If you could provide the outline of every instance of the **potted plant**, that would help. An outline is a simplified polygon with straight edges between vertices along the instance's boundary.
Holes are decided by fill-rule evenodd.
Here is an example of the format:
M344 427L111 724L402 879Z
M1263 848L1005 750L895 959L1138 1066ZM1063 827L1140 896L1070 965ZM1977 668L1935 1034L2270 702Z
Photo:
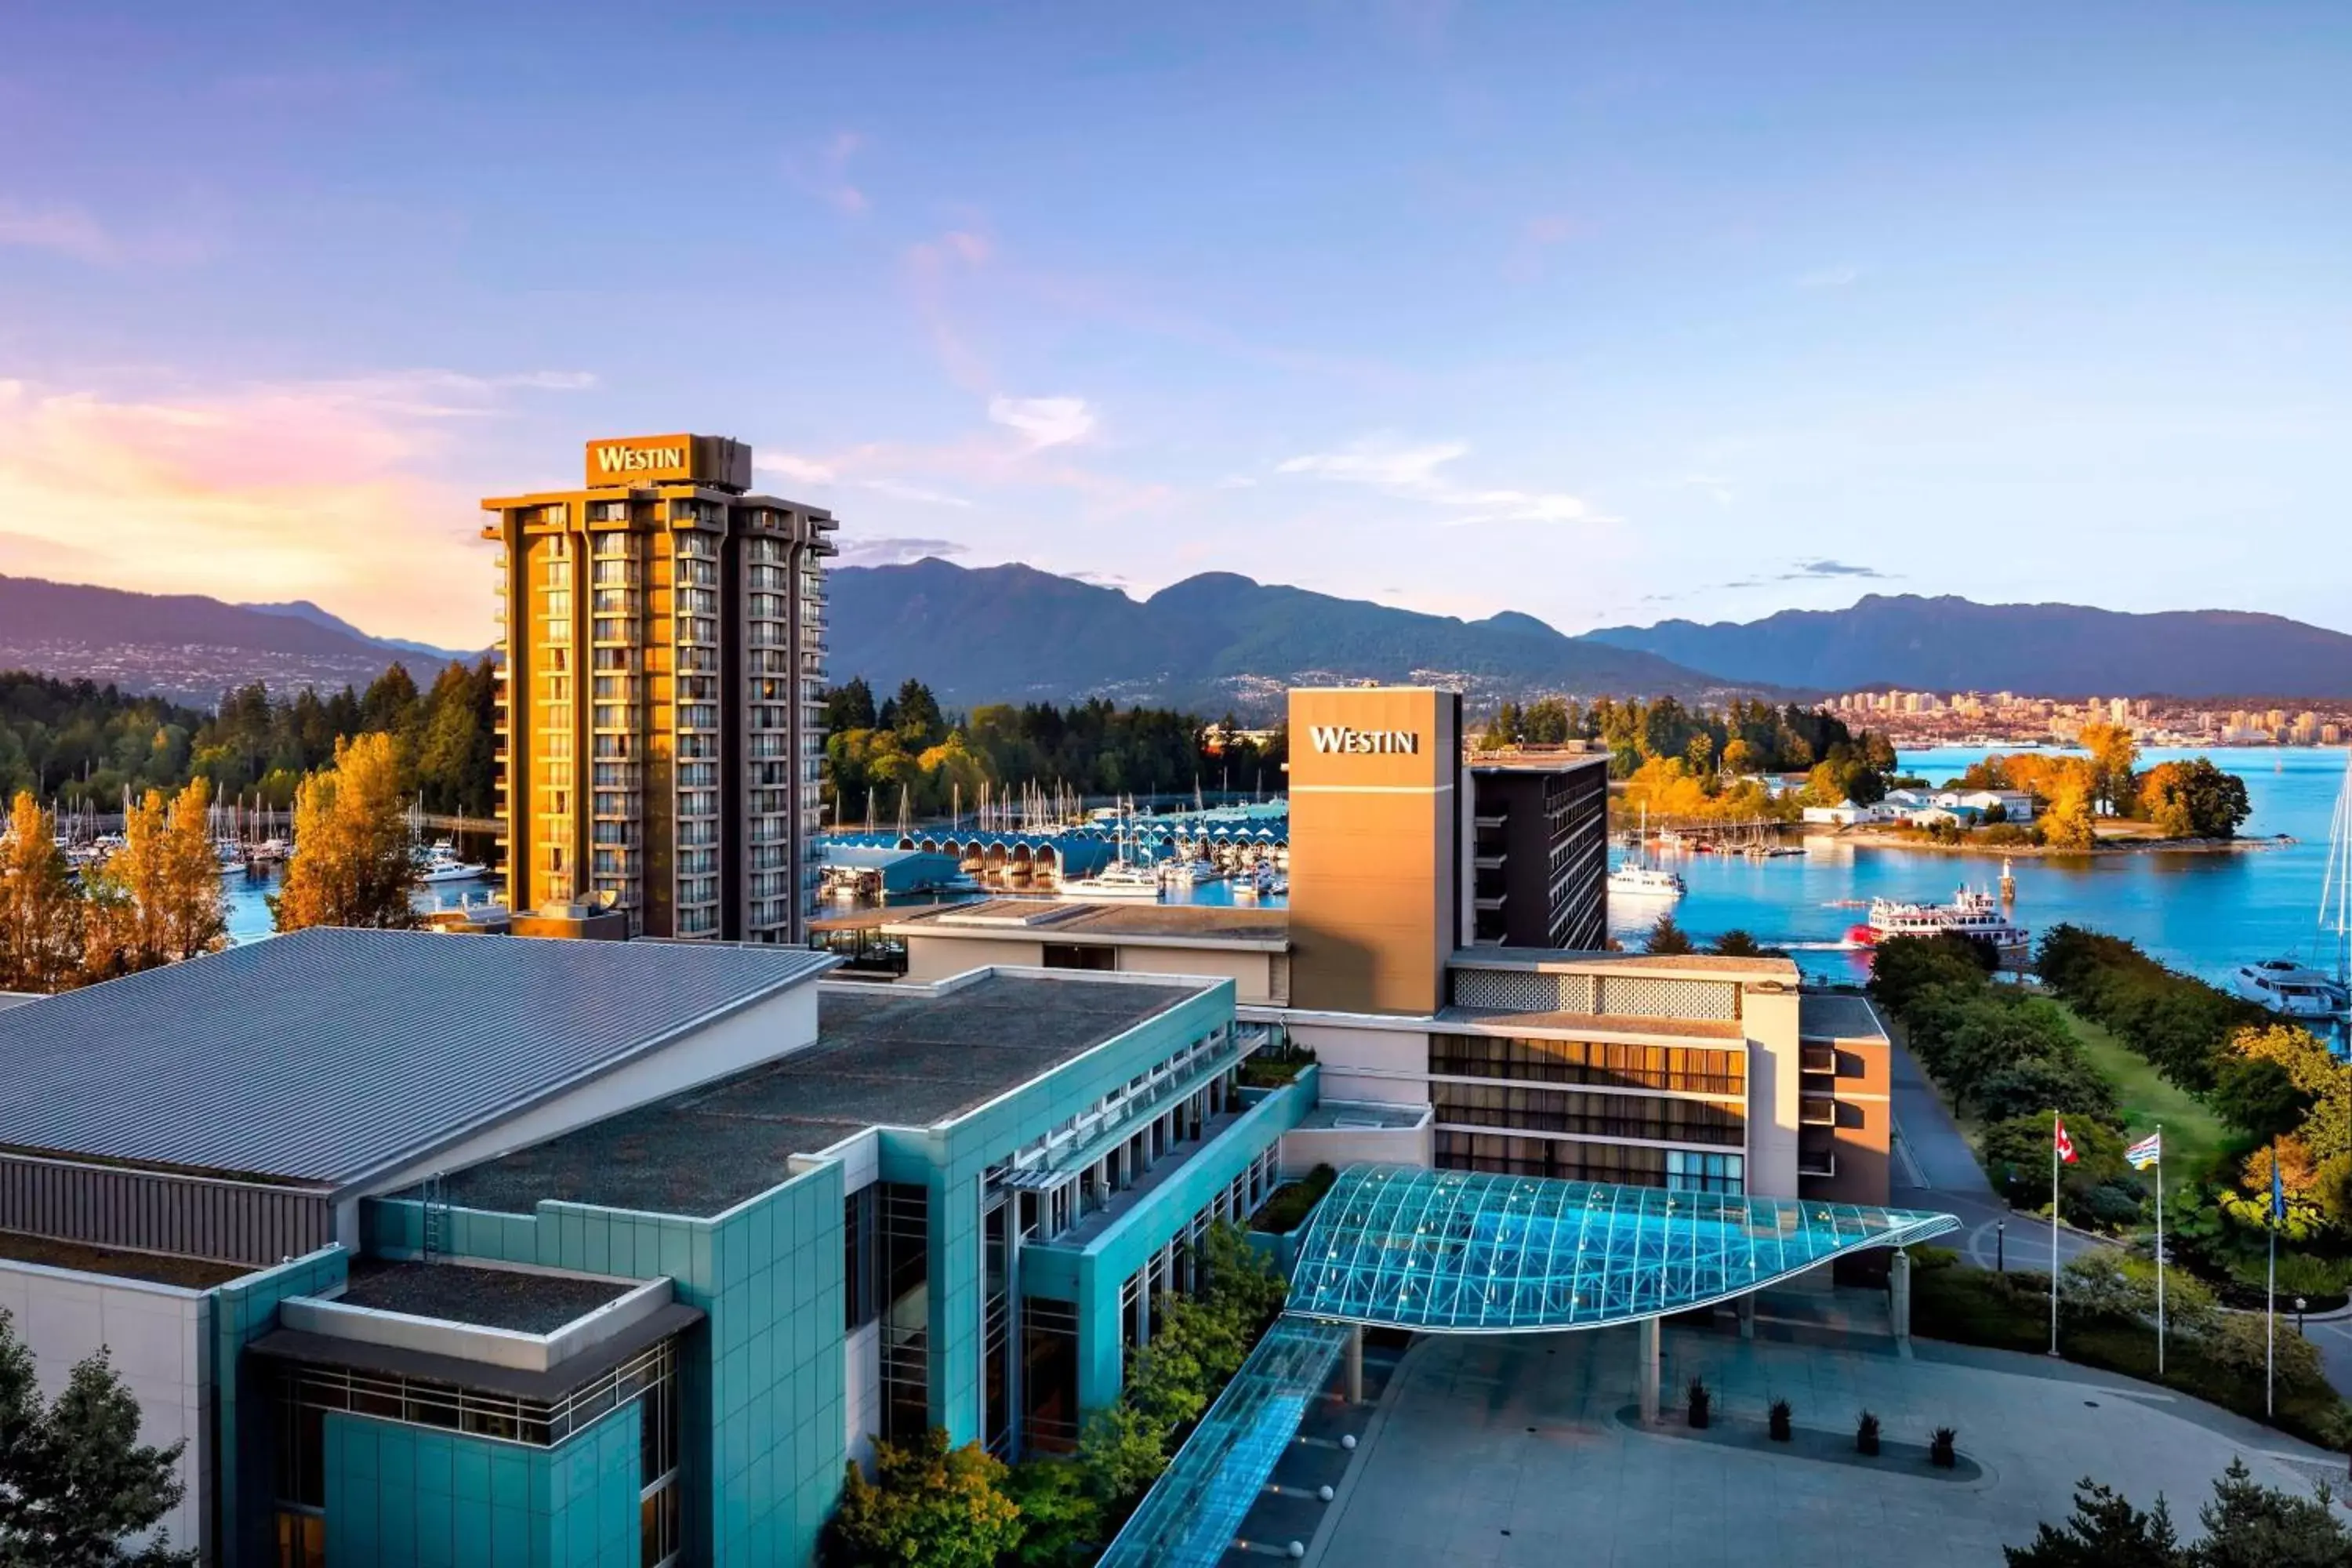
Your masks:
M1956 1430L1948 1426L1939 1426L1933 1431L1929 1449L1930 1463L1938 1468L1954 1468L1957 1463L1956 1442Z
M1786 1443L1792 1440L1792 1415L1790 1405L1784 1397L1772 1400L1769 1409L1769 1431L1771 1440Z
M1865 1456L1874 1457L1880 1453L1880 1420L1874 1414L1865 1409L1859 1414L1856 1435L1856 1450Z
M1689 1427L1702 1429L1709 1426L1711 1408L1711 1394L1701 1379L1695 1377L1689 1381L1687 1391L1687 1415Z

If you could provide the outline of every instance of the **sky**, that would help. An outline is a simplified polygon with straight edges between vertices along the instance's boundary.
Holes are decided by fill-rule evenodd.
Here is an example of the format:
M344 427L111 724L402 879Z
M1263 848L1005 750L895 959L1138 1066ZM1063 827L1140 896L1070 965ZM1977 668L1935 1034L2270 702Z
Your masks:
M2273 612L2352 631L2352 5L1486 4L1393 0L1175 5L167 5L0 4L0 572L251 601L309 597L373 632L474 647L495 635L480 497L575 485L589 438L688 429L751 442L761 488L835 510L846 563L1019 561L1141 595L1213 569L1469 618L1517 608L1565 629L1840 606L1868 592Z

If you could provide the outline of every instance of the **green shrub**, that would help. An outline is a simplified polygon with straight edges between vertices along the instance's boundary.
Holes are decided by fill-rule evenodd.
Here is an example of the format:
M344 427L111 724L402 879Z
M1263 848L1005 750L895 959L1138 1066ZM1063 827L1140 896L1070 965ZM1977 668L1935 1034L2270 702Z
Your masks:
M1337 1173L1328 1163L1317 1164L1307 1176L1276 1188L1251 1218L1251 1229L1282 1236L1298 1227L1336 1182Z

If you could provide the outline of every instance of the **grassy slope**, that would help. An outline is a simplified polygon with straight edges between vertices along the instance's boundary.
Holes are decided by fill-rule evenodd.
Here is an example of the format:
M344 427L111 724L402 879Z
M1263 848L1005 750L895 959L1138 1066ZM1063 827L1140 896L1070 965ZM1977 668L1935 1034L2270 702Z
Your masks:
M2205 1104L2166 1080L2154 1067L2102 1027L2061 1006L2092 1063L2115 1083L2128 1134L2136 1140L2161 1123L2172 1184L2186 1183L2202 1173L2210 1162L2228 1145L2231 1134L2226 1125Z

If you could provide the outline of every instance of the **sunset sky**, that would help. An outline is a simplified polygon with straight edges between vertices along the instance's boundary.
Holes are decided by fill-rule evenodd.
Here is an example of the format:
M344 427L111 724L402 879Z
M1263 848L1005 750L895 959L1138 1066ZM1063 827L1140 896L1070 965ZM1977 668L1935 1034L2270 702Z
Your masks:
M11 6L0 75L0 572L253 600L310 597L374 632L478 647L493 635L479 496L574 482L588 437L688 428L751 441L765 488L835 508L851 560L1022 561L1144 592L1211 568L1456 615L1524 609L1566 628L1843 605L1864 591L2273 611L2352 630L2352 5L1889 6L1359 4L565 7L115 5Z

